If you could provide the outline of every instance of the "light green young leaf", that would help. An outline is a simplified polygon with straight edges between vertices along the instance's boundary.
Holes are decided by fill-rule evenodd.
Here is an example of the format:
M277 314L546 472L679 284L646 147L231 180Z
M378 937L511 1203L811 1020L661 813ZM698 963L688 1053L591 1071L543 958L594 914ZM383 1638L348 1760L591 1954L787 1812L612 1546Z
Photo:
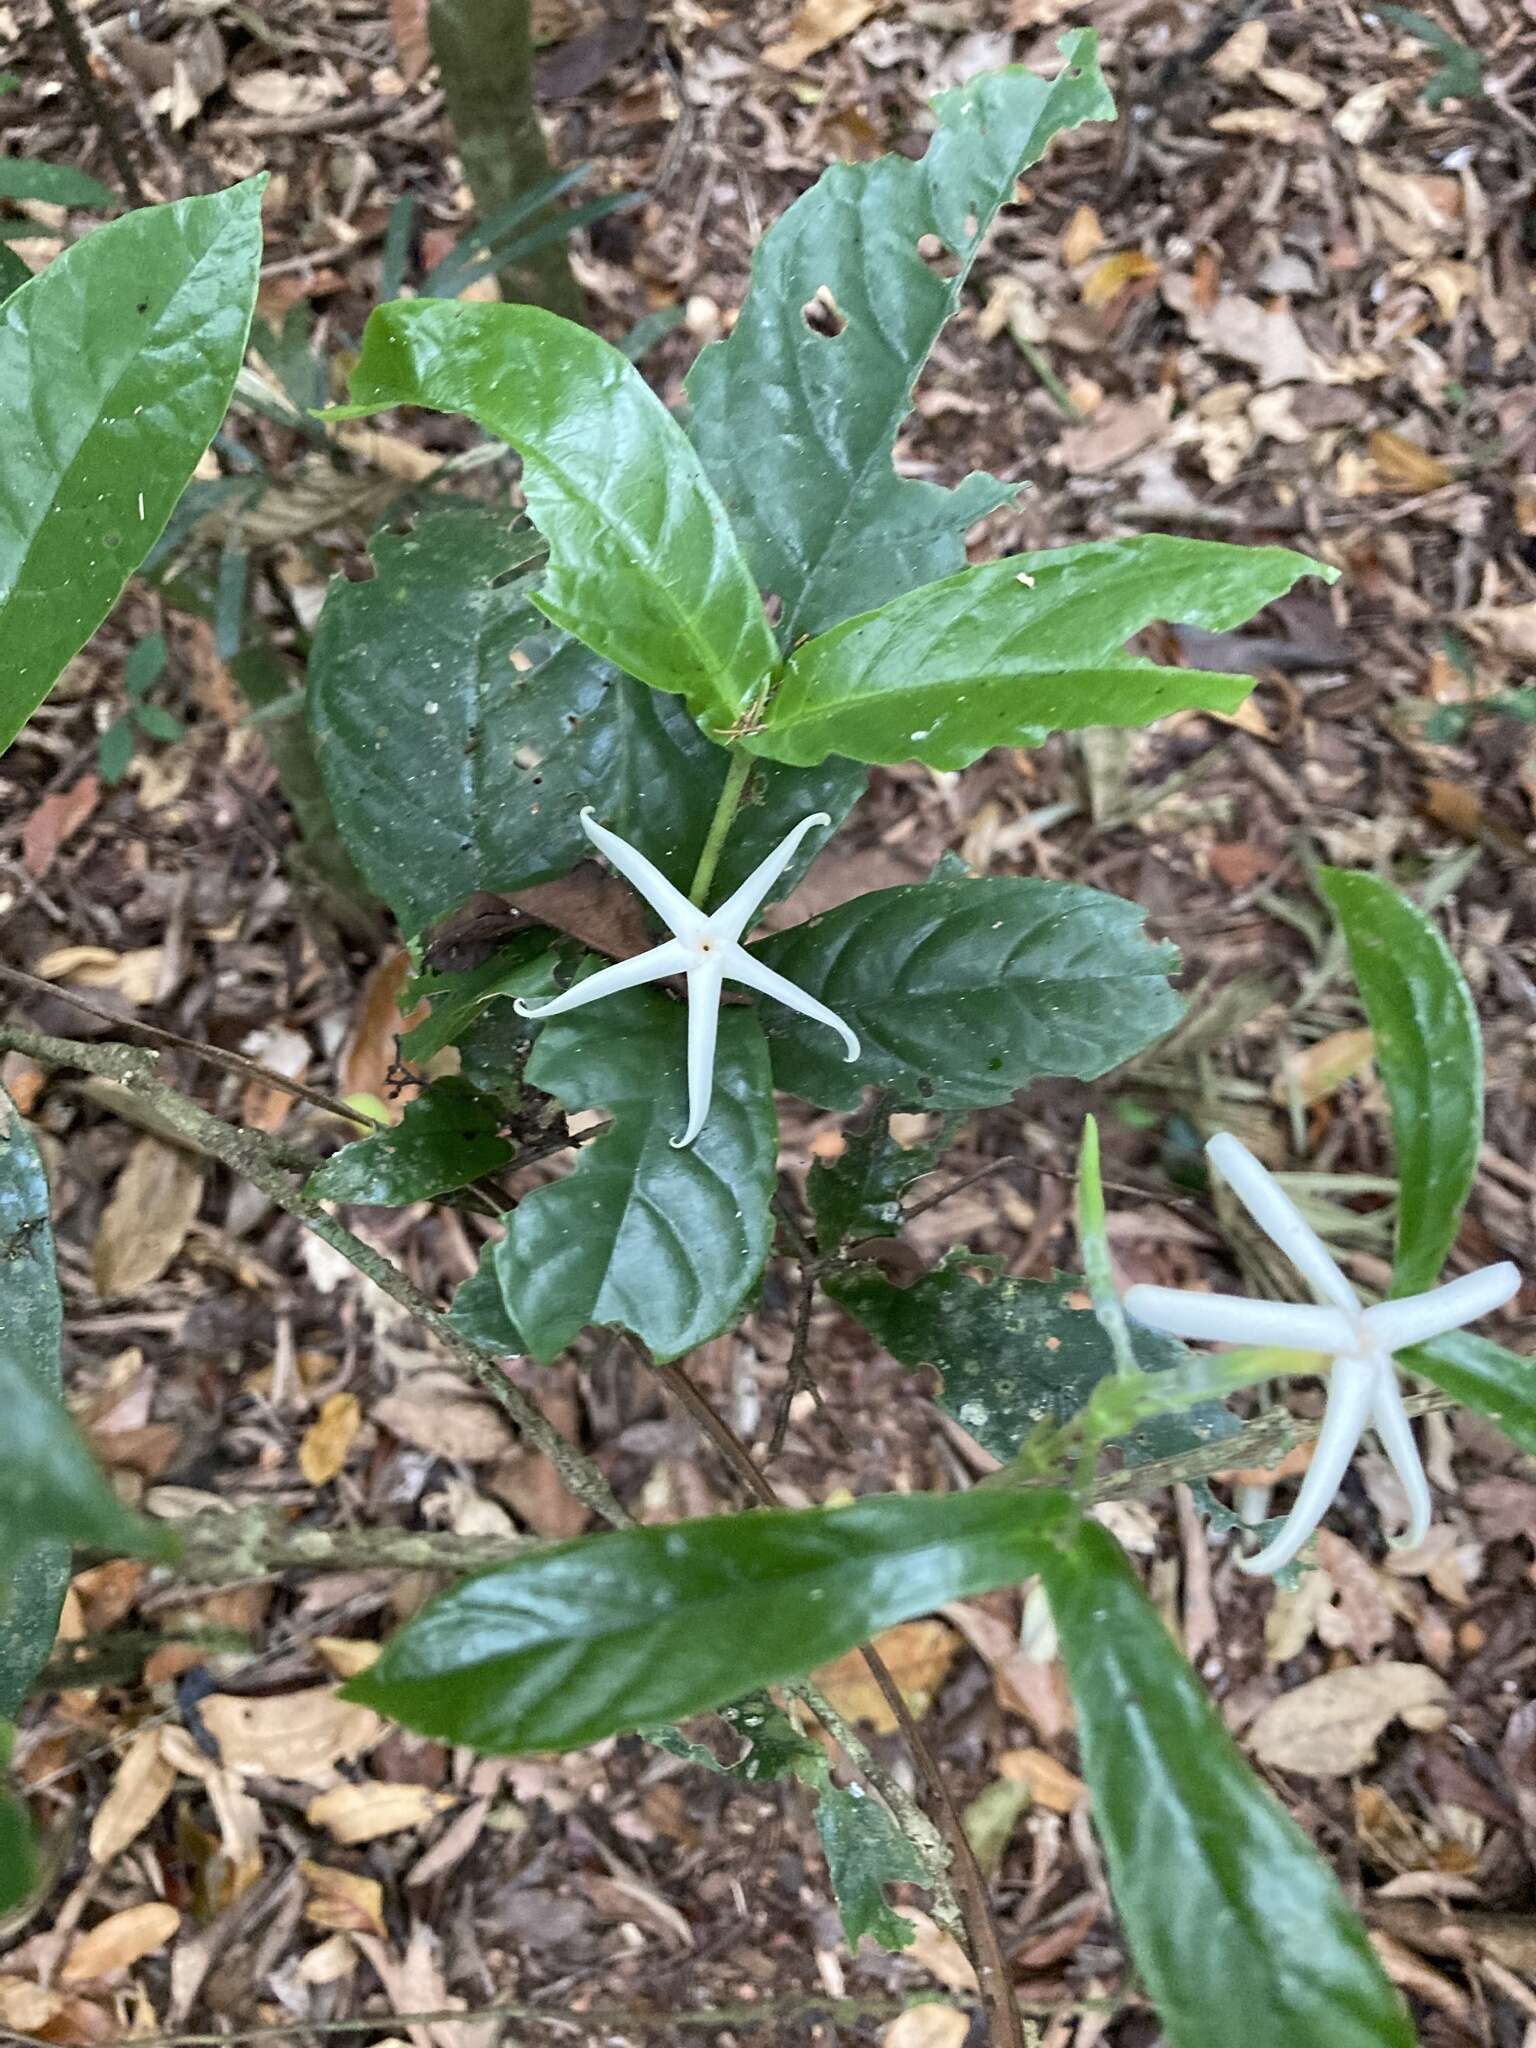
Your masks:
M449 1076L434 1082L406 1106L398 1126L369 1135L344 1147L311 1174L305 1191L311 1196L339 1202L375 1205L405 1205L462 1187L509 1163L514 1147L500 1134L500 1105L461 1078Z
M555 1096L569 1109L607 1107L613 1128L582 1147L571 1172L521 1199L493 1256L510 1316L534 1357L547 1363L587 1325L615 1325L634 1332L662 1362L675 1358L732 1325L766 1258L772 1237L770 1203L776 1185L777 1129L766 1048L754 1015L732 1005L721 1012L711 1117L692 1146L673 1146L687 1122L686 1006L637 988L543 1025L525 1071L528 1083Z
M1536 1456L1536 1358L1519 1355L1471 1332L1462 1329L1404 1353L1401 1363L1462 1403L1486 1416L1527 1453Z
M1332 580L1337 572L1292 551L1148 535L1018 556L963 570L843 623L794 651L749 747L774 759L809 766L834 752L872 763L917 758L940 769L961 769L993 746L1036 744L1049 730L1143 724L1184 708L1233 711L1252 688L1252 678L1157 665L1125 654L1126 641L1155 620L1168 620L1217 631L1233 628L1309 574Z
M1093 1794L1093 1824L1105 1848L1113 1892L1135 1959L1173 2048L1301 2048L1414 2048L1415 2028L1331 1872L1247 1765L1111 1536L1093 1521L1083 1521L1072 1544L1050 1550L1042 1567L1076 1705L1083 1771Z
M0 386L6 401L0 428L0 750L9 744L65 665L99 624L158 536L225 412L242 358L254 300L261 246L261 176L220 193L141 210L96 230L59 256L0 305Z
M1062 1495L981 1490L959 1495L872 1496L836 1509L759 1511L627 1530L552 1546L465 1581L432 1601L387 1643L379 1661L345 1687L345 1694L423 1733L495 1754L569 1749L621 1730L676 1721L814 1668L896 1622L1035 1572L1073 1509Z
M1062 68L1050 81L1020 67L983 76L936 96L936 131L920 162L893 153L868 164L834 164L766 233L754 256L752 287L730 338L703 351L688 380L694 442L742 540L758 585L782 601L785 644L963 566L965 528L1012 496L1014 489L985 474L972 475L955 491L896 476L890 458L923 362L960 299L967 273L1000 206L1012 199L1017 179L1061 131L1113 116L1114 106L1098 69L1094 33L1080 30L1061 38ZM804 309L829 295L843 328L834 336L812 330ZM957 260L952 278L926 262L918 244L930 234Z
M922 1884L930 1881L921 1859L886 1807L857 1786L840 1788L827 1779L820 1790L814 1815L843 1929L849 1948L855 1950L866 1933L882 1948L895 1952L909 1947L917 1935L913 1922L891 1908L884 1892L889 1884L903 1882Z
M511 892L564 874L591 851L578 822L585 804L684 886L692 873L729 766L727 753L707 741L678 699L647 689L550 624L531 602L532 578L514 573L530 558L530 530L488 510L461 508L424 517L405 537L380 531L372 542L376 573L368 582L336 581L322 613L309 668L308 708L320 766L340 830L368 882L413 936L478 890ZM865 787L865 769L833 760L814 772L762 763L726 849L717 885L726 892L744 878L801 815L822 808L839 821ZM813 854L810 848L784 878L789 888Z
M1436 1284L1476 1173L1483 1126L1482 1046L1476 1007L1457 963L1431 920L1390 885L1369 874L1324 868L1318 886L1339 919L1375 1043L1376 1060L1391 1106L1400 1188L1392 1291L1396 1296L1420 1293Z
M773 937L753 949L762 960L834 1009L862 1039L862 1057L850 1065L821 1027L773 1004L763 1004L777 1085L829 1108L853 1109L869 1084L890 1090L899 1104L917 1107L974 1107L1000 1103L1038 1076L1096 1077L1140 1051L1176 1023L1183 1007L1167 983L1176 951L1143 937L1140 907L1085 887L1016 878L932 882L872 892Z
M534 598L540 610L601 655L654 688L683 696L696 719L720 733L729 728L753 700L777 656L763 607L723 509L684 433L632 365L600 337L537 307L419 299L383 306L370 316L345 418L405 403L465 414L519 452L529 513L550 547L550 566Z

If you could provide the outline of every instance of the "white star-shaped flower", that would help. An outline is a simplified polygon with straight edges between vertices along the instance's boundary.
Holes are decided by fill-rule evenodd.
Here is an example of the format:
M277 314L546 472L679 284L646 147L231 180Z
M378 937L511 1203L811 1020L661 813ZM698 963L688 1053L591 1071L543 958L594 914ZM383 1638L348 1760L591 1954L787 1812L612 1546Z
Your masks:
M554 999L534 1007L518 997L513 1005L522 1016L539 1020L554 1017L625 989L682 973L687 976L689 1117L685 1133L671 1141L677 1148L691 1144L703 1127L709 1112L722 985L726 978L768 996L841 1034L850 1063L860 1057L858 1036L831 1009L746 951L740 943L770 888L786 868L808 831L831 823L828 813L805 817L716 911L706 913L675 888L639 850L597 822L590 806L581 812L582 829L667 924L674 937L645 952L603 968Z
M1408 1526L1400 1543L1417 1546L1428 1533L1432 1513L1429 1489L1393 1364L1397 1350L1442 1336L1501 1307L1519 1291L1522 1276L1512 1261L1490 1266L1420 1295L1395 1299L1365 1309L1335 1260L1270 1172L1236 1137L1222 1133L1209 1141L1206 1154L1259 1226L1300 1272L1320 1305L1295 1305L1137 1284L1126 1291L1123 1307L1136 1321L1179 1338L1329 1354L1334 1358L1323 1424L1292 1511L1274 1542L1239 1564L1249 1574L1273 1573L1294 1559L1327 1513L1366 1427L1372 1424L1408 1498Z

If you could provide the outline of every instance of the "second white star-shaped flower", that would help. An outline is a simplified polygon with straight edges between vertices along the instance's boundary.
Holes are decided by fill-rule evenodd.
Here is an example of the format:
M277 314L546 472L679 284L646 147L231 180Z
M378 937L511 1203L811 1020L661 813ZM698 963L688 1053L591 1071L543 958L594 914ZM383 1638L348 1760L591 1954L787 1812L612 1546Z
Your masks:
M765 897L811 829L830 824L829 814L819 813L803 818L725 902L708 914L690 901L639 850L597 822L590 806L580 813L583 830L670 928L673 937L641 954L603 968L552 1000L533 1007L519 997L513 1005L521 1015L538 1021L557 1016L622 990L682 973L687 977L688 1007L687 1075L689 1106L687 1129L671 1142L678 1148L692 1143L706 1122L712 1098L714 1062L722 988L727 979L769 996L841 1034L850 1062L859 1058L859 1039L846 1023L825 1005L746 951L741 943Z
M1325 1245L1264 1165L1236 1137L1223 1133L1209 1140L1206 1154L1257 1223L1304 1277L1320 1305L1296 1305L1136 1284L1125 1292L1124 1308L1137 1322L1181 1338L1246 1346L1266 1346L1331 1355L1334 1360L1322 1429L1292 1510L1277 1538L1253 1557L1238 1562L1247 1573L1272 1573L1293 1560L1316 1529L1337 1492L1365 1428L1372 1425L1407 1495L1408 1523L1402 1544L1416 1546L1427 1535L1432 1513L1429 1489L1396 1376L1395 1352L1446 1334L1506 1304L1520 1290L1521 1273L1511 1261L1487 1267L1423 1294L1390 1300L1366 1309Z

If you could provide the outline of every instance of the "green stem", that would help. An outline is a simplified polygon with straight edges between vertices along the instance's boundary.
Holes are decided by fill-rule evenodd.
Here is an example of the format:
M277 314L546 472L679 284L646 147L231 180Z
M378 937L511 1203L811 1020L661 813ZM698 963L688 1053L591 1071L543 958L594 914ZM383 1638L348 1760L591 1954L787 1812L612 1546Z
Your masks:
M754 762L752 756L741 750L732 753L728 770L689 891L690 900L701 907L711 887L725 841L740 805Z

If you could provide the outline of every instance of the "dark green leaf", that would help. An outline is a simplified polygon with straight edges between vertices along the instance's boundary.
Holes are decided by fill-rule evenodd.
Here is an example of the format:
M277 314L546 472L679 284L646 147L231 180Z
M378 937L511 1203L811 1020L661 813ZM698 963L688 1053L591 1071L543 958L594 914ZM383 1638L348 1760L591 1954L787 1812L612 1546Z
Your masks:
M1368 874L1324 868L1318 886L1340 921L1375 1042L1376 1060L1391 1106L1400 1187L1393 1294L1416 1294L1434 1285L1459 1226L1460 1215L1475 1177L1483 1127L1482 1045L1476 1008L1462 973L1431 919L1389 885Z
M487 511L453 511L422 520L409 536L375 535L376 576L367 583L337 582L322 614L310 666L310 713L323 773L339 825L369 883L413 935L478 890L513 891L563 874L592 851L578 820L585 804L684 885L693 872L729 765L726 753L706 740L679 701L643 687L552 627L530 603L529 582L511 575L529 556L528 532ZM722 893L737 885L799 817L820 808L840 821L865 786L866 771L846 761L808 773L765 763L756 773L718 874ZM810 847L783 880L787 889L814 855Z
M419 300L379 307L368 321L348 415L407 403L467 414L523 455L522 485L533 521L550 546L550 567L535 597L541 611L604 657L659 690L682 694L696 718L724 731L750 703L777 657L761 601L723 510L682 430L626 358L598 336L537 307Z
M837 1011L861 1037L862 1057L850 1065L829 1030L773 1004L765 1007L777 1085L829 1108L853 1108L868 1084L889 1089L900 1103L924 1107L974 1107L1000 1103L1038 1076L1096 1078L1170 1030L1183 1009L1166 979L1177 960L1173 947L1142 936L1143 911L1132 903L1079 886L1013 878L919 884L870 893L772 938L755 949L763 960Z
M1421 96L1426 106L1437 111L1449 97L1478 98L1484 91L1482 59L1477 52L1449 34L1438 22L1420 12L1396 5L1379 4L1376 11L1435 52L1443 60L1423 89Z
M913 1922L892 1910L885 1897L885 1886L898 1882L925 1883L929 1881L921 1859L884 1805L857 1786L841 1788L828 1781L819 1794L815 1818L847 1943L854 1950L865 1933L887 1950L898 1951L911 1945L917 1932Z
M458 1044L483 1009L498 998L521 995L529 999L554 994L556 987L552 974L558 942L547 928L535 927L519 932L479 967L459 972L427 972L415 978L403 993L402 1007L408 1011L424 1001L429 1007L427 1016L402 1036L402 1058L414 1065L425 1065L447 1046Z
M118 204L116 196L100 182L70 165L12 157L0 160L0 199L36 201L72 208L109 208Z
M137 642L130 652L124 665L123 683L126 694L132 699L145 696L164 671L169 656L164 634L154 633Z
M911 1369L934 1368L943 1378L936 1404L1004 1463L1013 1458L1039 1423L1063 1423L1084 1409L1096 1385L1116 1372L1113 1344L1091 1307L1085 1281L1068 1274L1037 1282L996 1276L986 1281L965 1270L965 1253L899 1289L871 1266L829 1273L823 1282L829 1295L869 1330L899 1363ZM1230 1435L1239 1427L1231 1413L1215 1402L1203 1402L1180 1413L1149 1418L1122 1440L1129 1462L1142 1462ZM1136 1362L1145 1372L1158 1373L1187 1363L1191 1356L1177 1341L1139 1327L1130 1331Z
M664 1362L730 1327L764 1263L773 1236L769 1204L776 1185L777 1129L766 1048L755 1017L734 1005L722 1010L710 1118L694 1144L680 1150L672 1142L687 1125L686 1006L637 988L543 1026L525 1070L528 1083L557 1097L568 1110L605 1107L613 1113L612 1129L582 1147L571 1173L526 1195L513 1212L495 1257L509 1312L535 1359L551 1360L588 1324L613 1324L634 1332Z
M1336 573L1292 551L1148 535L1015 557L967 569L845 622L794 652L750 747L777 760L810 766L833 752L873 763L918 758L939 769L961 769L993 746L1035 744L1050 730L1106 725L1141 725L1186 707L1232 712L1252 688L1252 678L1156 664L1124 654L1126 641L1156 619L1229 630L1311 573L1332 581Z
M623 1729L686 1718L756 1688L797 1676L900 1620L1035 1572L1071 1508L1062 1496L983 1489L956 1496L875 1496L835 1509L753 1512L623 1531L552 1546L460 1584L427 1605L344 1692L424 1733L493 1753L573 1748Z
M947 1139L904 1149L891 1135L889 1117L881 1113L846 1133L844 1150L834 1162L812 1161L805 1188L815 1222L818 1249L824 1254L836 1251L843 1243L892 1233L901 1220L901 1196L911 1183L934 1167Z
M62 1310L57 1278L48 1181L32 1132L4 1089L0 1087L0 1355L9 1357L37 1395L56 1401L62 1392L61 1350ZM14 1511L0 1479L0 1550L20 1559L8 1588L0 1577L0 1721L12 1720L51 1650L70 1573L70 1547L63 1541L42 1542L31 1548L7 1539L5 1529ZM0 1475L7 1461L0 1450Z
M135 730L132 715L125 713L114 721L100 734L97 745L98 767L102 781L113 788L122 781L133 758L135 747Z
M220 193L138 211L91 233L53 261L0 307L0 386L7 400L0 435L0 748L8 745L64 666L104 618L126 579L145 557L224 415L244 350L259 265L261 177Z
M183 736L185 728L181 720L164 707L156 704L147 704L136 707L133 715L141 731L151 738L172 744Z
M404 1205L460 1188L509 1163L514 1147L500 1134L501 1106L460 1078L451 1076L434 1082L405 1107L398 1126L363 1137L335 1154L309 1177L307 1194L339 1202L376 1205Z
M1466 1330L1456 1331L1404 1353L1402 1363L1457 1400L1487 1416L1527 1453L1536 1455L1536 1359L1517 1354Z
M495 1244L493 1240L483 1245L476 1271L457 1290L450 1309L450 1321L469 1340L505 1356L520 1355L526 1350L521 1335L508 1314L494 1258Z
M0 1915L9 1914L27 1899L33 1887L36 1868L32 1831L26 1811L12 1795L0 1787ZM0 1770L9 1756L12 1731L0 1723Z
M1135 1958L1173 2048L1302 2048L1414 2048L1415 2029L1332 1874L1246 1764L1112 1538L1093 1521L1084 1521L1071 1548L1052 1549L1042 1567L1076 1705L1084 1774L1092 1791L1094 1824L1105 1847L1114 1895Z
M870 164L833 164L765 235L754 257L752 288L729 339L705 349L688 378L694 440L742 541L758 585L782 600L786 644L963 566L965 528L1013 495L1013 488L981 473L953 491L894 475L891 457L922 363L959 301L966 274L999 207L1013 197L1017 178L1059 131L1114 114L1097 66L1094 35L1084 30L1061 39L1065 63L1053 81L1017 67L980 77L935 98L937 129L921 161L890 154ZM834 337L812 330L805 308L827 293L845 325ZM959 262L949 278L923 260L918 243L936 235Z
M33 273L20 256L6 245L0 242L0 304L4 303L18 288L29 281Z

